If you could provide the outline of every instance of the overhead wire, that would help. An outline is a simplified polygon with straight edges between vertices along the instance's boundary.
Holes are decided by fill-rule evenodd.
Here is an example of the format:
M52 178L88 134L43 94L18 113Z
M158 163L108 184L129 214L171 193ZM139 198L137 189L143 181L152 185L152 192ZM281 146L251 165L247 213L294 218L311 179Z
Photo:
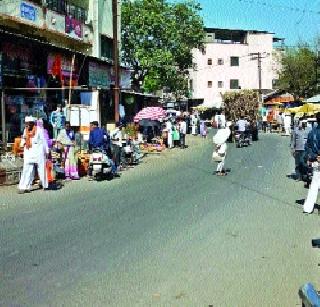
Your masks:
M277 4L271 4L264 0L238 0L238 2L241 2L250 4L254 4L270 8L275 9L279 9L288 10L292 12L307 14L312 14L319 15L320 17L320 10L318 11L310 9L306 9L306 4L304 8L300 7L296 7L283 5Z

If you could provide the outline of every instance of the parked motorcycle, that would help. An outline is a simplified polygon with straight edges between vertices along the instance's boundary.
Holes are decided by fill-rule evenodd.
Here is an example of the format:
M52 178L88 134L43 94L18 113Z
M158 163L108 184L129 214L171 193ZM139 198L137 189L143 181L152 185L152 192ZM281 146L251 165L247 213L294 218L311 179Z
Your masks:
M109 180L113 179L112 165L109 158L106 153L102 150L94 150L90 155L89 166L89 170L92 175L92 178L98 181L106 179Z

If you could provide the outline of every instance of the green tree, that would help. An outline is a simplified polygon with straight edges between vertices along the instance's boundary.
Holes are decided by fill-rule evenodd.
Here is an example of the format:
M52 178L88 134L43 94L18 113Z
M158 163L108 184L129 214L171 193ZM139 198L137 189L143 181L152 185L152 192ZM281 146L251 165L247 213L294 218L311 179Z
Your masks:
M172 92L187 92L188 86L186 76L188 73L188 69L192 64L192 49L201 47L204 36L203 21L199 14L201 9L199 5L193 1L187 1L175 3L171 3L165 0L123 0L121 17L122 25L122 61L133 69L133 78L135 87L144 89L146 91L152 92L166 87Z
M284 54L282 60L282 70L280 76L279 83L279 87L290 92L294 94L298 97L310 97L317 93L317 59L316 54L307 44L303 44L297 48L291 49L287 49Z

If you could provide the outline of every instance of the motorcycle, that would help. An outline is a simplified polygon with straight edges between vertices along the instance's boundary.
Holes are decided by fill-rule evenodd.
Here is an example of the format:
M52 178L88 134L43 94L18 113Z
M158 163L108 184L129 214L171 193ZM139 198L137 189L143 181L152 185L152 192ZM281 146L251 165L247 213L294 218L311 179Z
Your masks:
M112 165L109 158L105 152L106 151L100 150L94 150L90 155L89 164L89 168L91 175L92 173L92 178L98 181L106 179L109 180L113 179Z
M236 131L235 134L236 147L239 148L246 147L250 145L250 138L246 133L242 133L238 131Z
M320 306L320 297L319 293L315 288L310 282L308 282L299 288L299 292L298 293L303 307ZM317 239L312 239L311 243L313 248L319 248L320 246L320 238L315 238Z
M236 147L239 148L243 147L243 139L240 132L238 131L235 132L235 137Z

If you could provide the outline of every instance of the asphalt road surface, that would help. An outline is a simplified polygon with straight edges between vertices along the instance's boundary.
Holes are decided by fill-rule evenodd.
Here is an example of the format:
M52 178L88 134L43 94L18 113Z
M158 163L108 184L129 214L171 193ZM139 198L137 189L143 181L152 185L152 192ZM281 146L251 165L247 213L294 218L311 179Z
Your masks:
M320 235L318 214L304 215L301 206L295 202L305 197L307 192L301 184L285 177L293 168L293 159L289 156L288 139L277 135L263 135L260 140L249 148L236 149L234 144L229 145L226 164L232 170L227 177L217 177L212 174L215 165L210 162L212 150L211 138L190 137L186 140L190 146L187 150L174 149L159 156L148 156L142 164L123 173L122 177L109 182L89 182L85 180L67 183L61 191L35 191L27 195L17 195L14 187L0 187L0 306L191 306L299 306L298 288L304 283L310 281L320 290L319 266L320 258L319 250L311 249L311 239Z

